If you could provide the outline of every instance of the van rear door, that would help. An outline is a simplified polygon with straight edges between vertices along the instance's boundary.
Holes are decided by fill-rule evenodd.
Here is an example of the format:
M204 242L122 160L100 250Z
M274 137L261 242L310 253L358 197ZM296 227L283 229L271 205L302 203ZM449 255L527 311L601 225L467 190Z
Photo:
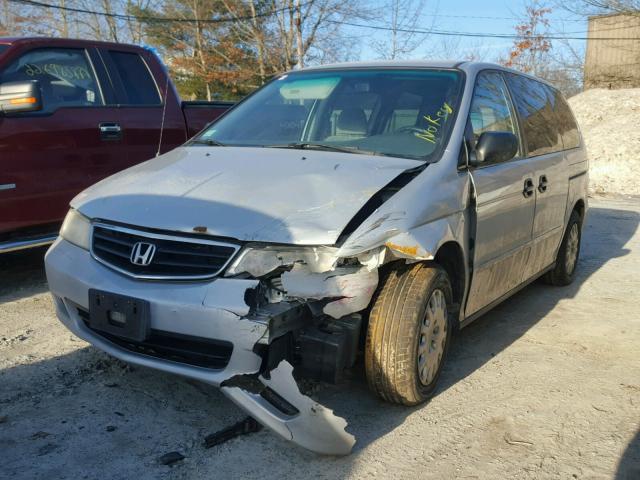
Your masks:
M534 176L536 204L531 249L525 272L525 278L531 277L553 263L564 232L564 223L568 191L568 171L564 152L559 119L555 112L557 102L564 99L557 97L552 89L543 83L521 75L507 73L506 77L523 130L528 160L535 172Z

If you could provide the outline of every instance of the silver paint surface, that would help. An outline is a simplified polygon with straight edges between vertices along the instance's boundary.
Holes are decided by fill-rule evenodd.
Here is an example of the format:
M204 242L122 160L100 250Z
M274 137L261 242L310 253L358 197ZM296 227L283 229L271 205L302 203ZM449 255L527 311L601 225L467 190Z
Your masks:
M345 226L370 197L403 171L421 165L419 161L386 157L329 152L272 148L191 146L178 148L164 155L114 175L79 194L72 202L72 206L89 218L116 221L129 225L180 232L193 233L195 227L205 227L208 235L243 240L305 245L333 244Z

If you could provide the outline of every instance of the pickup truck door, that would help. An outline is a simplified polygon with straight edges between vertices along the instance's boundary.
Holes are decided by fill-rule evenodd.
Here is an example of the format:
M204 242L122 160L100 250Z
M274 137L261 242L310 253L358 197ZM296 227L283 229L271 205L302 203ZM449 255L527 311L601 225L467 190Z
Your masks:
M160 61L150 51L130 50L124 47L116 49L100 49L100 54L112 78L121 114L121 125L127 148L127 163L133 165L155 157L157 153L164 153L184 143L187 139L185 121L176 91Z
M29 46L12 49L0 74L0 83L18 81L37 80L41 89L43 105L43 111L0 116L0 223L0 233L26 229L23 233L55 232L68 209L69 201L80 191L117 170L125 147L116 128L120 120L118 109L109 105L110 90L104 72L91 49L50 47L36 48Z
M519 153L510 161L485 165L470 170L475 185L476 205L476 219L473 258L473 274L465 314L468 317L497 300L521 283L531 241L535 206L534 171L528 160ZM476 81L469 119L473 133L473 143L484 131L509 131L519 136L518 126L507 88L501 74L494 71L484 71L479 74Z
M528 160L534 170L533 178L536 189L536 202L531 249L525 272L525 278L532 277L553 263L564 232L564 223L568 192L568 172L560 128L560 119L555 113L556 102L563 101L561 97L557 99L554 91L547 85L527 77L508 73L505 77L519 117L525 137Z

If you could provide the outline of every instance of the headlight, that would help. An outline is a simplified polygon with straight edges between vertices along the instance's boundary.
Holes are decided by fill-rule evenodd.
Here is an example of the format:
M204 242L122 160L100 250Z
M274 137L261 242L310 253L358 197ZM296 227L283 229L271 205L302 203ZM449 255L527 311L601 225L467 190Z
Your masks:
M77 246L86 250L89 250L90 244L90 238L91 224L89 219L73 209L70 209L66 216L60 231L60 236L69 242Z
M239 256L227 269L225 276L233 276L242 273L248 273L254 277L260 277L282 266L288 266L297 263L306 264L312 272L323 272L331 269L337 261L335 254L338 249L329 247L260 246L262 247L246 247Z

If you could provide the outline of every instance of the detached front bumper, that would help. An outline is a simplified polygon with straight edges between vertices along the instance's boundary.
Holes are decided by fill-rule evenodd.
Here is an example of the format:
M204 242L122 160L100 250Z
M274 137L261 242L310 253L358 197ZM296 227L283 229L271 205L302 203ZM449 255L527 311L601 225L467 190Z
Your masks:
M259 376L258 380L266 387L276 392L299 412L293 415L285 413L259 393L252 393L240 387L222 385L235 377L259 373L262 358L254 352L254 346L260 343L267 344L269 340L269 318L249 319L249 307L245 302L245 292L257 287L259 282L255 280L217 278L207 282L156 282L135 280L117 273L95 261L88 252L59 238L46 254L45 261L47 278L55 303L58 317L75 335L123 361L188 377L220 387L226 396L261 423L284 438L315 452L326 454L348 454L355 442L355 438L343 430L347 423L327 409L301 394L293 378L290 365L284 362L270 372L269 379ZM233 349L226 365L221 368L206 368L156 357L133 351L90 329L83 315L89 308L89 289L96 289L146 300L150 303L150 326L153 331L232 343Z

